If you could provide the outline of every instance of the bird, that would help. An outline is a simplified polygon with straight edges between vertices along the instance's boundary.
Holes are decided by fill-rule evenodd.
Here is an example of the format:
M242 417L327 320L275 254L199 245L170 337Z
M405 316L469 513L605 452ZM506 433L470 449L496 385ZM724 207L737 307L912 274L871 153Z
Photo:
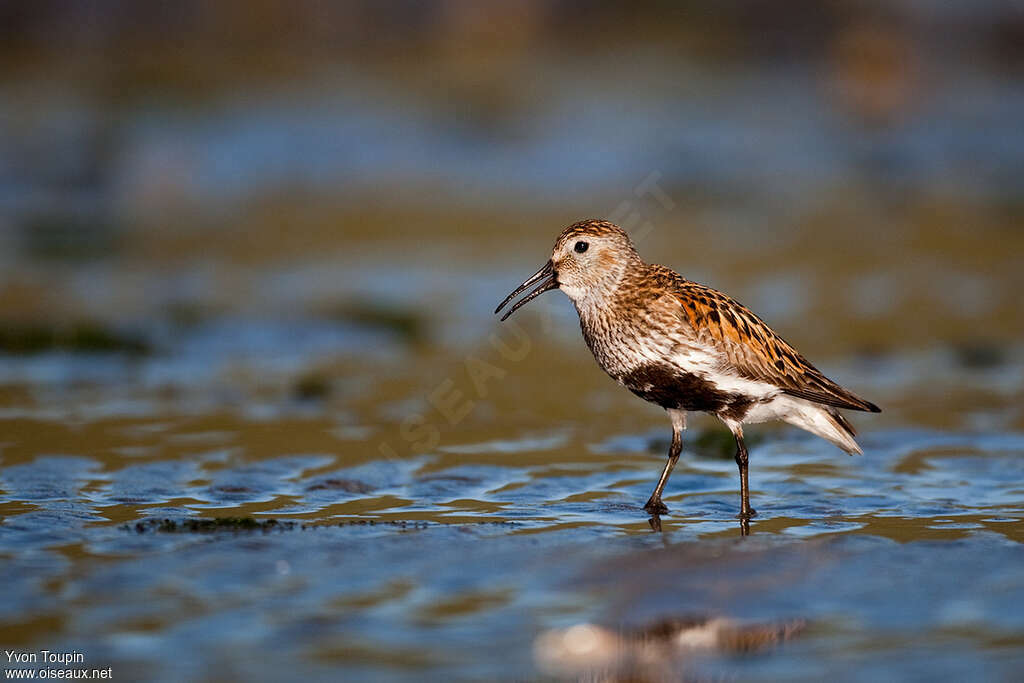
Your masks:
M661 495L682 452L682 438L688 412L703 412L716 416L734 435L740 483L740 521L746 523L757 514L749 502L749 454L744 441L743 425L780 420L823 438L850 454L861 454L854 429L839 409L879 413L880 408L830 380L748 308L722 292L687 279L668 267L644 262L626 231L606 220L590 219L570 225L559 234L548 262L513 291L495 308L495 315L523 292L530 291L507 310L500 321L543 293L558 288L566 294L578 312L583 338L601 368L614 380L639 397L666 410L673 430L667 461L644 510L655 516L669 512Z

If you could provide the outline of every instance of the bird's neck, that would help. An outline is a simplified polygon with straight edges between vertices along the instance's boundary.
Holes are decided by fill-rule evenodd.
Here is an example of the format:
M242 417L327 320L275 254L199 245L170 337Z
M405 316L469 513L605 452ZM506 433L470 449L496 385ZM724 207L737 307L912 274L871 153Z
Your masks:
M609 316L620 304L622 290L636 273L645 266L641 260L617 263L605 269L601 278L586 289L575 296L570 295L576 307L581 319Z

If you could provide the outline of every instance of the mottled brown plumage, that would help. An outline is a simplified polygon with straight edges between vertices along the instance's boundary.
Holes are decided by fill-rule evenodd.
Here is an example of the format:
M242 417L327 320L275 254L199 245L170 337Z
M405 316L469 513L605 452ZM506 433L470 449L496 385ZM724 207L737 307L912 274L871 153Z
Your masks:
M633 285L636 298L630 305L665 307L667 318L677 318L679 331L691 331L696 340L719 350L740 375L749 379L768 382L790 395L839 408L878 412L877 406L854 395L826 377L748 308L726 295L709 287L687 280L664 266L645 264Z
M557 237L550 261L504 300L498 310L533 285L534 289L510 309L505 318L528 301L549 289L560 288L571 298L579 313L583 335L600 366L614 379L635 394L668 410L673 424L673 443L665 470L646 508L654 513L666 511L660 496L681 448L681 435L687 411L704 411L718 416L735 434L741 478L741 518L747 519L755 513L748 505L747 458L741 424L780 419L822 436L850 453L859 453L851 424L838 412L839 408L878 412L878 407L833 383L746 307L719 291L685 279L670 268L643 262L624 230L607 221L589 220L570 225Z

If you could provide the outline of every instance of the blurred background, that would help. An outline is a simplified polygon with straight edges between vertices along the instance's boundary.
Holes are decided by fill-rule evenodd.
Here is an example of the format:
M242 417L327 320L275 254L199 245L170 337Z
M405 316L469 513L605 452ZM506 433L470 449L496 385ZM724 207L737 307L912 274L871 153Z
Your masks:
M199 336L206 352L258 346L273 357L290 351L273 347L274 319L304 317L362 329L400 316L431 341L470 343L490 324L489 305L541 263L560 227L586 216L613 217L632 229L654 226L640 246L646 256L727 291L757 310L809 354L1000 345L1019 336L1024 158L1024 10L1015 2L743 2L568 2L529 0L484 7L471 1L385 3L197 2L8 2L0 6L0 260L0 342L7 351L34 354L85 324L92 341L174 354ZM670 198L670 206L640 187L649 178ZM247 318L214 334L218 319ZM181 332L184 324L204 326L205 334Z
M491 312L502 297L542 264L562 227L588 216L613 219L631 231L643 256L734 295L834 378L884 407L878 417L853 416L870 456L854 462L791 431L765 432L780 469L770 476L752 446L761 533L862 533L897 541L964 538L972 527L1021 542L1020 431L1024 429L1024 229L1024 5L1013 0L570 2L566 0L349 2L0 0L0 551L19 612L0 623L0 640L26 646L77 645L148 677L157 662L173 679L210 671L261 677L319 665L414 672L465 656L467 620L522 672L529 672L529 640L539 627L582 609L537 611L536 559L525 550L505 592L479 586L494 571L467 568L457 583L439 566L406 577L407 548L387 545L360 566L358 545L302 570L297 559L310 549L301 536L254 556L228 543L197 549L131 540L121 526L156 516L271 516L310 523L520 524L561 548L560 528L614 534L649 534L633 503L647 498L667 446L665 416L614 385L594 365L565 296L549 293L500 327ZM677 472L685 520L664 522L686 538L734 535L732 447L711 437L693 442L698 459ZM243 645L280 647L274 666L225 655L219 639L189 662L168 656L234 624L248 626L273 614ZM861 618L866 632L840 625L818 641L824 669L777 668L785 678L830 670L837 631L876 655L893 611L881 605ZM968 643L1010 643L1020 659L1024 626L998 606L1014 604L999 593L977 619L1013 629ZM806 616L818 602L773 602L752 617ZM301 578L287 609L268 607L278 583ZM932 651L903 673L951 674ZM452 542L447 530L417 540L427 558ZM166 565L190 577L170 588L151 576ZM235 602L213 575L237 579L248 597ZM110 606L127 593L151 611L122 613ZM493 336L529 350L515 359L497 352ZM101 578L113 566L135 593ZM860 586L871 570L825 584ZM590 598L620 620L629 609ZM977 567L948 575L958 587ZM370 579L389 567L383 589ZM481 660L473 676L495 673Z

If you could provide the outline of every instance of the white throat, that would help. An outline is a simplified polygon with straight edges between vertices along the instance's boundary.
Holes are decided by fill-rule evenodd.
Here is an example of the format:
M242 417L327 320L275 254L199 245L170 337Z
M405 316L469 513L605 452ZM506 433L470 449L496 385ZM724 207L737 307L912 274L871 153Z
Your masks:
M613 269L606 271L599 280L588 282L585 287L573 281L559 282L559 287L573 302L579 311L585 308L604 308L608 306L616 294L626 270L626 264L618 264Z

